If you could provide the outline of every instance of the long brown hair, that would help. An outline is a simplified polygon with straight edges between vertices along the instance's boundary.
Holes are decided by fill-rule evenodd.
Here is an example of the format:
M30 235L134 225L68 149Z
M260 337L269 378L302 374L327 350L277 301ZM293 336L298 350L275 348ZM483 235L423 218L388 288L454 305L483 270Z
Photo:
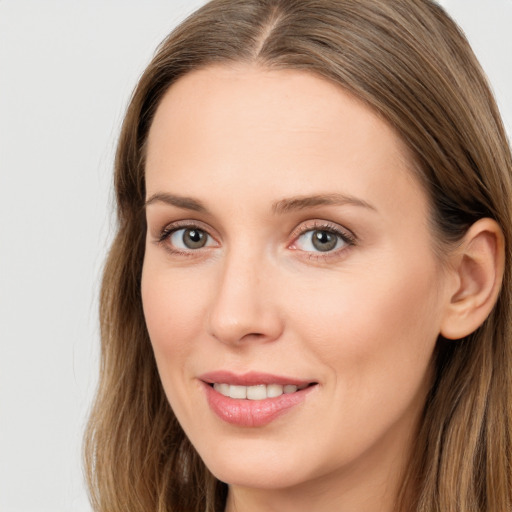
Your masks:
M494 99L481 69L464 36L442 8L428 0L212 0L185 21L161 45L134 92L120 136L115 166L118 229L104 271L100 310L102 343L100 381L85 440L85 458L92 503L97 512L165 511L216 512L224 509L227 487L211 475L187 439L168 404L158 376L142 310L140 284L146 227L143 206L145 199L144 161L147 133L163 94L181 76L192 70L215 63L250 62L271 68L306 70L334 82L366 103L392 125L402 137L415 157L417 174L430 198L432 222L440 248L461 238L473 222L486 216L496 220L503 230L506 244L506 267L502 289L491 315L479 329L464 340L450 341L439 339L436 354L436 371L397 508L419 512L503 512L512 510L512 160L507 139Z

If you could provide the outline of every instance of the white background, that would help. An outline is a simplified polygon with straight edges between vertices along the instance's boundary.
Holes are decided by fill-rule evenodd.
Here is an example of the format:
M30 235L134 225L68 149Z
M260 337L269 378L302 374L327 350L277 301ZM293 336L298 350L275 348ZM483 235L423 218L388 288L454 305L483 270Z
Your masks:
M98 353L97 300L100 270L112 231L111 171L114 149L123 113L132 89L158 43L180 19L204 2L200 0L88 0L0 0L0 512L89 512L83 481L80 456L82 431L96 381ZM512 126L512 0L444 0L444 4L466 32L493 85L510 135Z

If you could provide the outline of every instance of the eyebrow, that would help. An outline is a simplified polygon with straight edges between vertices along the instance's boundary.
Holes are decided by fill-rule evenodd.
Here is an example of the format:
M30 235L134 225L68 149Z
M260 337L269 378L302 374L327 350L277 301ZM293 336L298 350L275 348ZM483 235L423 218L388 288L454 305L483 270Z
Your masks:
M348 195L334 193L329 194L324 194L308 196L299 196L283 199L273 204L272 210L277 214L281 214L293 211L322 206L338 206L351 205L366 208L375 211L377 211L375 207L369 203L361 199Z
M199 212L204 213L208 212L207 208L199 201L193 198L166 193L154 193L145 203L144 208L152 204L157 202L161 202L180 208Z
M273 203L272 210L275 214L284 214L289 212L322 206L338 206L351 205L366 208L377 212L375 207L369 203L353 196L335 193L306 196L295 196L290 198L286 198ZM145 203L144 208L156 202L161 202L183 209L204 213L208 213L208 210L201 201L195 199L190 197L176 195L168 193L154 193Z

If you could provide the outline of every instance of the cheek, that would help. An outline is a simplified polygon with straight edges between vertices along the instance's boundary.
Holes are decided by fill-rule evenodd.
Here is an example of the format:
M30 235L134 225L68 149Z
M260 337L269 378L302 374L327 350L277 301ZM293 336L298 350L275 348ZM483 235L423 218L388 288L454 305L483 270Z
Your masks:
M440 308L433 269L401 266L393 267L388 263L386 272L346 275L340 276L340 280L324 281L323 286L309 287L308 299L296 291L287 299L294 304L292 328L295 338L299 338L303 353L321 369L325 392L329 399L328 412L321 411L317 413L325 416L325 436L316 442L316 446L322 445L325 453L333 453L329 463L335 467L340 459L351 460L389 434L388 439L398 438L398 446L403 445L403 439L409 435L421 413L431 381L431 367L432 355L437 338ZM312 459L316 448L312 446Z
M204 290L198 289L197 280L191 280L185 275L171 271L149 261L144 264L142 277L141 288L143 307L147 327L157 362L164 384L167 377L176 374L172 370L182 362L193 350L200 337L203 327L204 316L203 297Z
M309 290L307 301L303 299L306 295L296 292L288 298L295 303L293 315L296 333L323 364L329 367L343 385L360 394L379 392L379 386L386 384L388 391L392 388L419 386L427 372L439 331L441 317L439 296L437 292L438 270L428 262L416 265L392 265L389 261L380 267L374 266L375 272L346 274Z
M189 396L191 380L193 356L202 337L204 319L201 290L197 288L197 280L192 281L178 272L171 272L167 266L150 260L144 263L141 285L141 290L144 314L161 382L169 403L178 418L194 418L194 408ZM184 426L189 424L185 421Z

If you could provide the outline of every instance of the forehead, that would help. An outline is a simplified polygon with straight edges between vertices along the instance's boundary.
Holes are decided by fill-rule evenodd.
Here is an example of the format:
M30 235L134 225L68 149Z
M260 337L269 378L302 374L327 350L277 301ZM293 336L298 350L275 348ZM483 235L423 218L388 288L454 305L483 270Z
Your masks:
M309 135L314 131L321 132L334 127L338 132L345 127L345 137L350 133L353 139L359 139L362 143L366 142L387 144L405 155L408 151L400 138L378 114L336 84L309 72L294 70L275 70L247 64L211 66L190 72L179 79L169 88L159 105L149 135L150 144L156 136L155 132L168 131L171 136L173 128L178 128L182 139L187 134L207 142L204 136L208 134L200 129L214 124L217 135L233 135L233 129L240 140L245 135L251 136L263 131L272 131L274 136L280 132L287 137L286 132ZM255 131L247 133L250 128Z
M305 191L323 193L334 187L340 192L361 196L370 202L374 190L385 188L408 194L407 187L415 188L415 194L423 194L412 171L413 161L406 146L398 135L378 114L336 84L312 74L295 70L271 70L250 65L214 66L192 72L179 79L165 94L157 110L148 138L146 169L148 195L171 188L188 195L211 195L215 185L231 189L238 185L253 197L262 192L262 184L266 183L277 200L280 195L303 195Z

